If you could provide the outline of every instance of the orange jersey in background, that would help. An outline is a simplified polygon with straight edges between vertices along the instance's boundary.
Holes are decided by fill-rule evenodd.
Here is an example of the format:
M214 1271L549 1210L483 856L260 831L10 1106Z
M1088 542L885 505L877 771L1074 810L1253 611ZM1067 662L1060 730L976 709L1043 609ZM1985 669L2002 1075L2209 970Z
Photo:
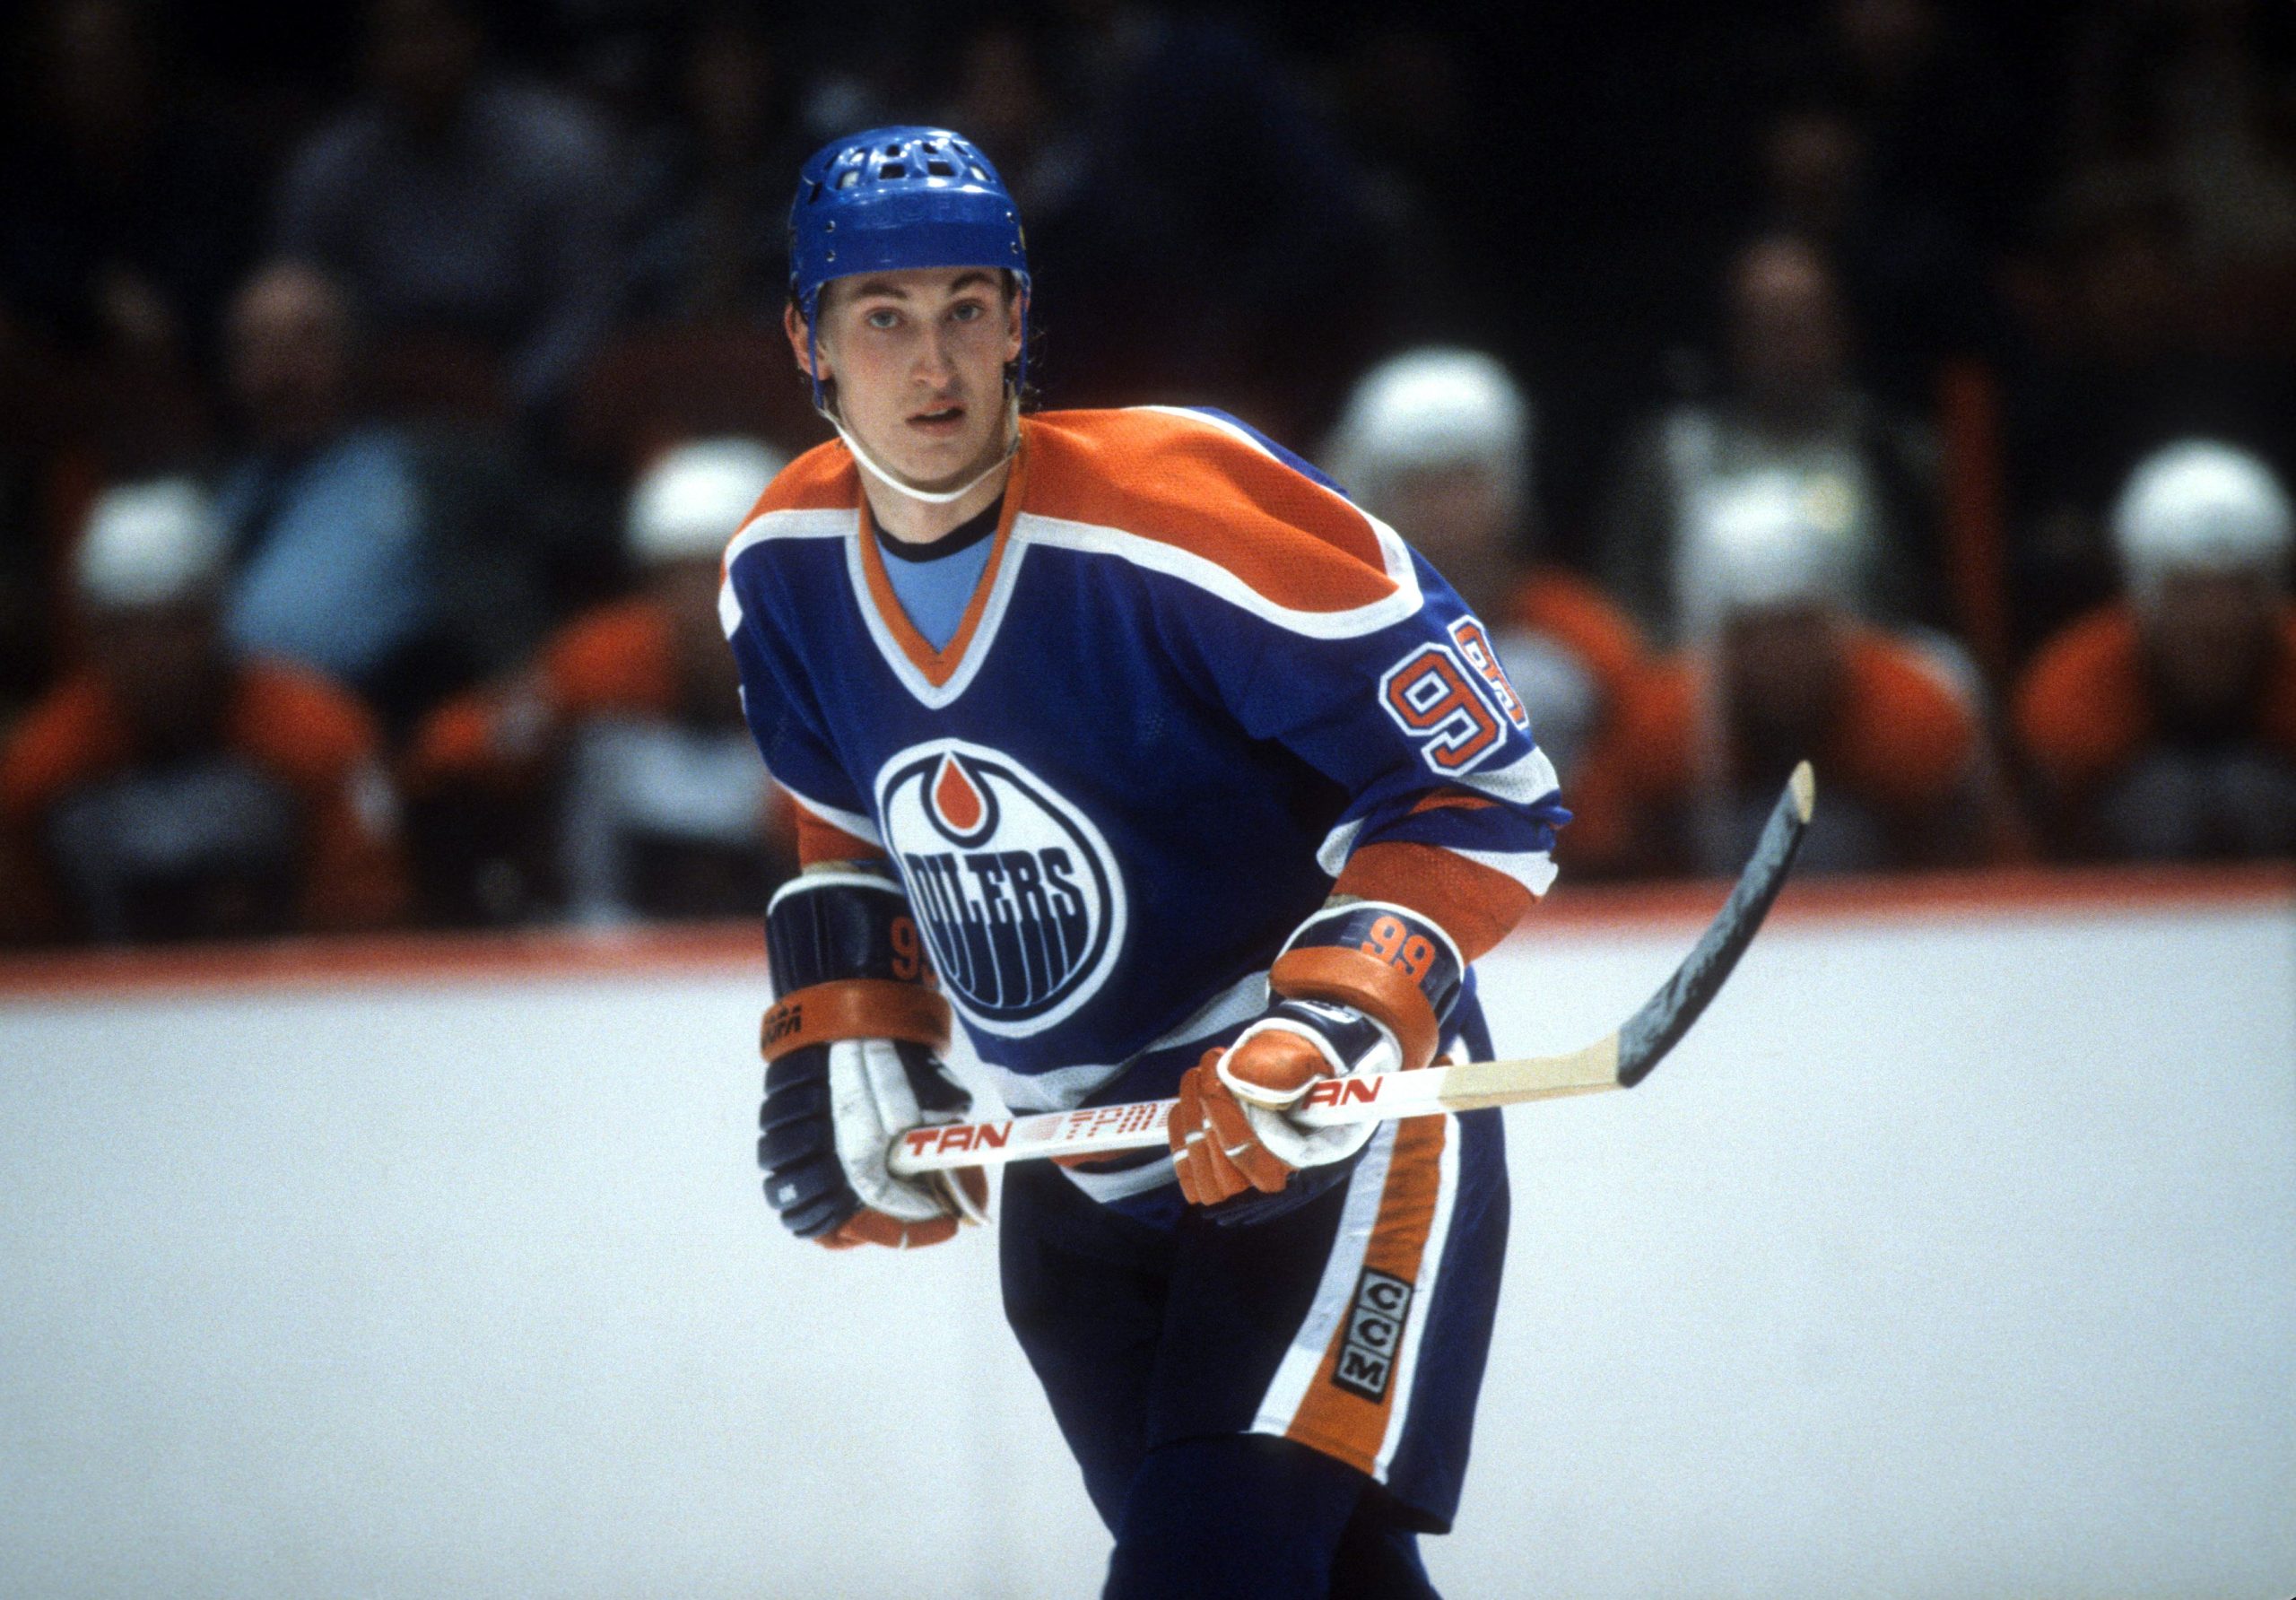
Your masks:
M449 782L473 779L511 786L529 777L551 730L588 717L622 713L672 717L678 703L670 619L659 604L641 596L592 611L569 623L547 643L529 670L508 687L462 695L438 709L419 726L404 766L408 792L425 796Z
M1894 839L1917 842L1989 795L1974 781L1985 769L1982 729L1976 715L1937 667L1917 648L1878 630L1859 626L1847 644L1841 704L1808 758L1814 763L1822 796L1857 804L1884 821ZM1617 767L1602 777L1621 822L1602 841L1621 852L1604 865L1667 865L1665 843L1650 836L1661 815L1694 804L1703 790L1742 769L1741 754L1709 727L1711 662L1700 652L1683 652L1657 665L1645 680L1622 732ZM1977 818L1982 853L1998 856L2009 848L1996 818Z
M1627 613L1591 583L1561 569L1541 567L1527 574L1508 598L1506 622L1544 637L1577 658L1594 683L1598 702L1594 724L1575 767L1562 774L1562 799L1574 819L1559 835L1556 854L1560 865L1596 870L1620 857L1630 822L1622 789L1630 779L1630 712L1653 665L1640 630Z
M348 692L306 671L276 661L241 664L224 716L220 753L237 757L295 796L302 813L298 895L299 926L310 931L369 927L387 922L402 911L406 893L392 794L380 764L377 733L369 713ZM19 900L18 931L33 938L57 935L67 922L44 857L41 828L54 807L76 790L126 774L140 764L134 731L100 674L84 670L59 685L20 723L0 758L0 854L8 858L4 876Z
M2092 613L2056 636L2039 652L2018 685L2013 711L2013 727L2022 756L2060 795L2075 803L2130 766L2161 736L2158 708L2144 669L2138 619L2132 606L2118 602ZM2296 603L2283 610L2277 654L2267 673L2253 726L2259 744L2296 763Z

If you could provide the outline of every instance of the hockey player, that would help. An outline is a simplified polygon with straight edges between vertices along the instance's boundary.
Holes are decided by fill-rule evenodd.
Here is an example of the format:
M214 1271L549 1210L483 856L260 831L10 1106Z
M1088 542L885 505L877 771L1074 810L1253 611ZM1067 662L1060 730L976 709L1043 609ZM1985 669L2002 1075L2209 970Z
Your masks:
M1821 474L1752 473L1710 498L1691 531L1699 560L1685 564L1685 610L1695 642L1658 663L1638 688L1619 746L1627 757L1599 793L1622 817L1612 838L1634 853L1625 865L1670 872L1727 873L1760 833L1767 796L1807 751L1828 775L1828 805L1813 824L1798 857L1803 872L1869 872L1981 864L2001 858L2013 843L2003 796L1987 751L1981 711L1952 664L1917 631L1883 628L1858 612L1855 537L1847 537L1836 487Z
M74 596L88 633L85 657L0 744L0 935L123 943L366 929L395 919L405 900L396 799L380 764L378 735L370 711L340 685L290 663L233 655L219 621L229 543L204 491L187 479L114 484L94 501L73 559Z
M1437 573L1312 467L1226 416L1161 407L1022 416L1031 280L1014 205L984 154L947 130L889 126L832 143L804 165L792 212L789 340L836 438L780 474L729 547L722 608L760 751L799 807L801 875L776 895L766 921L778 1001L765 1020L761 1159L767 1199L795 1234L831 1247L933 1244L983 1213L981 1183L902 1181L886 1169L888 1142L906 1127L961 1117L969 1101L942 1065L952 1009L1007 1104L1023 1112L1178 1095L1170 1150L1079 1168L1016 1166L1004 1184L1001 1255L1006 1310L1114 1538L1109 1596L1429 1595L1414 1535L1450 1525L1494 1308L1509 1207L1495 1113L1305 1134L1284 1113L1321 1075L1416 1069L1446 1052L1490 1053L1468 964L1508 933L1546 884L1560 809L1552 771L1479 622Z
M550 639L535 661L503 683L450 700L424 719L404 765L404 789L418 804L452 817L465 838L473 813L524 824L495 830L517 838L539 830L553 835L570 917L596 926L637 918L755 915L770 883L786 875L786 814L752 758L717 626L718 562L725 537L786 458L748 438L694 439L665 452L632 487L626 519L626 552L643 581L639 593L578 615Z
M2052 845L2067 857L2152 860L2262 857L2296 853L2296 604L2290 585L2292 551L2296 551L2296 510L2270 467L2248 452L2210 439L2185 439L2162 448L2135 468L2113 513L2112 530L2126 589L2123 599L2077 621L2043 647L2021 683L2014 708L2017 741L2043 799Z

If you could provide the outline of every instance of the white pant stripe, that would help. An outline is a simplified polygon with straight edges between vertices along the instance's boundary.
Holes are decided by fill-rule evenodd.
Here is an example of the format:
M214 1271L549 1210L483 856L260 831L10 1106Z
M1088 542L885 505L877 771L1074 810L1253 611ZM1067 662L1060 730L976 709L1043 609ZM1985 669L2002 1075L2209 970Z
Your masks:
M1383 1196L1398 1122L1383 1123L1350 1178L1343 1214L1313 1301L1264 1396L1250 1431L1281 1437L1288 1431L1329 1346L1341 1319L1352 1304Z
M1431 1217L1405 1328L1391 1380L1392 1403L1387 1429L1377 1460L1375 1477L1383 1483L1403 1436L1413 1397L1416 1362L1434 1303L1442 1258L1458 1187L1459 1129L1456 1117L1447 1115L1439 1161L1439 1182Z

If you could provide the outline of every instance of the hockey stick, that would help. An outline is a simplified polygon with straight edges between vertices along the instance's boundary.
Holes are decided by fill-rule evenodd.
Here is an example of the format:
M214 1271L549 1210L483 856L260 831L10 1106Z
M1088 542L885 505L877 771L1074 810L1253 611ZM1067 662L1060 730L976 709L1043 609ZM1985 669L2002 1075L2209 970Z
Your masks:
M1646 1078L1701 1014L1751 942L1782 887L1814 807L1814 777L1807 761L1798 764L1725 905L1673 976L1617 1030L1579 1050L1561 1056L1471 1064L1320 1082L1293 1117L1305 1126L1318 1126L1466 1110L1633 1087ZM1004 1120L916 1128L897 1139L889 1165L900 1176L1054 1156L1095 1157L1167 1144L1166 1120L1176 1101L1161 1100L1078 1109Z

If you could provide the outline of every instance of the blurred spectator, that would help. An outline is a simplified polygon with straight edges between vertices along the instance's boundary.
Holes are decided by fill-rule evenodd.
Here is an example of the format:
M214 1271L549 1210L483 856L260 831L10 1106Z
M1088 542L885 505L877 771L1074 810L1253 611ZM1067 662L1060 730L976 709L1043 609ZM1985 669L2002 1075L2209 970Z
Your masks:
M1700 530L1717 526L1709 505L1754 476L1790 471L1810 483L1831 538L1843 547L1847 604L1874 621L1937 622L1942 613L1932 448L1922 431L1881 407L1855 387L1848 370L1850 338L1832 269L1807 241L1783 236L1759 239L1739 254L1728 279L1726 392L1712 401L1684 404L1661 416L1631 446L1613 500L1602 563L1610 588L1655 635L1674 641L1688 637L1684 608L1709 554L1700 545Z
M380 335L418 332L458 335L504 356L514 401L529 416L557 402L576 367L610 324L617 286L622 173L604 135L571 100L487 70L479 12L470 0L371 0L366 15L366 99L311 135L294 158L277 198L275 252L320 266L345 284Z
M1715 874L1735 872L1751 849L1780 787L1798 760L1813 761L1822 799L1801 854L1804 871L1869 871L1981 863L2008 848L2007 818L1991 769L1979 716L1957 674L1914 641L1862 621L1857 607L1856 552L1824 510L1831 485L1789 472L1756 474L1718 495L1704 510L1699 535L1706 558L1687 601L1700 641L1657 670L1632 708L1622 744L1628 761L1610 788L1578 797L1590 813L1612 806L1624 816L1623 859L1589 864Z
M792 177L809 151L795 125L795 110L770 33L748 8L713 4L692 21L678 59L674 116L642 141L634 161L633 233L625 281L624 310L636 317L661 320L776 320L787 292L786 220Z
M2078 622L2042 649L2019 688L2015 732L2041 796L2049 841L2065 855L2121 859L2196 859L2296 855L2296 604L2290 599L2292 514L2288 494L2257 458L2214 441L2186 440L2158 452L2136 468L2112 517L2126 596Z
M1375 367L1356 384L1328 450L1331 470L1362 506L1403 534L1454 587L1489 630L1489 642L1520 699L1535 736L1561 772L1567 797L1587 770L1617 763L1622 712L1646 663L1639 630L1588 583L1558 568L1525 561L1535 543L1529 491L1532 417L1528 402L1505 368L1486 353L1431 346L1402 353ZM1587 815L1587 830L1601 833L1609 820Z
M99 353L131 361L169 362L196 359L257 230L250 155L222 123L193 102L155 38L156 8L133 0L49 0L28 10L21 25L19 58L25 74L2 116L12 125L0 154L0 342L6 324L80 355Z
M378 761L371 722L356 701L322 679L281 664L233 659L216 624L215 596L225 555L224 538L199 490L184 480L113 488L97 500L77 552L75 577L87 629L89 665L65 678L17 727L0 757L0 909L18 937L126 943L375 926L394 915L403 900L394 798Z
M235 570L226 600L226 628L239 650L294 659L352 686L396 729L446 693L499 666L535 636L540 602L520 540L509 463L467 436L450 445L404 427L357 421L352 409L361 362L361 343L343 293L309 267L283 263L257 274L234 302L227 330L230 386L244 424L244 447L226 470L216 509L232 540Z
M451 701L427 721L407 761L409 793L453 814L452 837L430 840L448 853L425 867L452 911L457 899L486 914L487 879L556 877L570 915L580 921L761 914L770 882L788 868L778 804L748 735L718 614L721 552L783 462L764 446L729 438L675 448L640 480L631 499L627 532L631 561L645 575L639 596L583 615L553 637L532 665L502 687ZM499 849L491 861L455 857L472 843L471 809L520 819L481 830ZM556 840L554 862L519 855L538 833ZM537 888L521 891L523 904L544 897Z

